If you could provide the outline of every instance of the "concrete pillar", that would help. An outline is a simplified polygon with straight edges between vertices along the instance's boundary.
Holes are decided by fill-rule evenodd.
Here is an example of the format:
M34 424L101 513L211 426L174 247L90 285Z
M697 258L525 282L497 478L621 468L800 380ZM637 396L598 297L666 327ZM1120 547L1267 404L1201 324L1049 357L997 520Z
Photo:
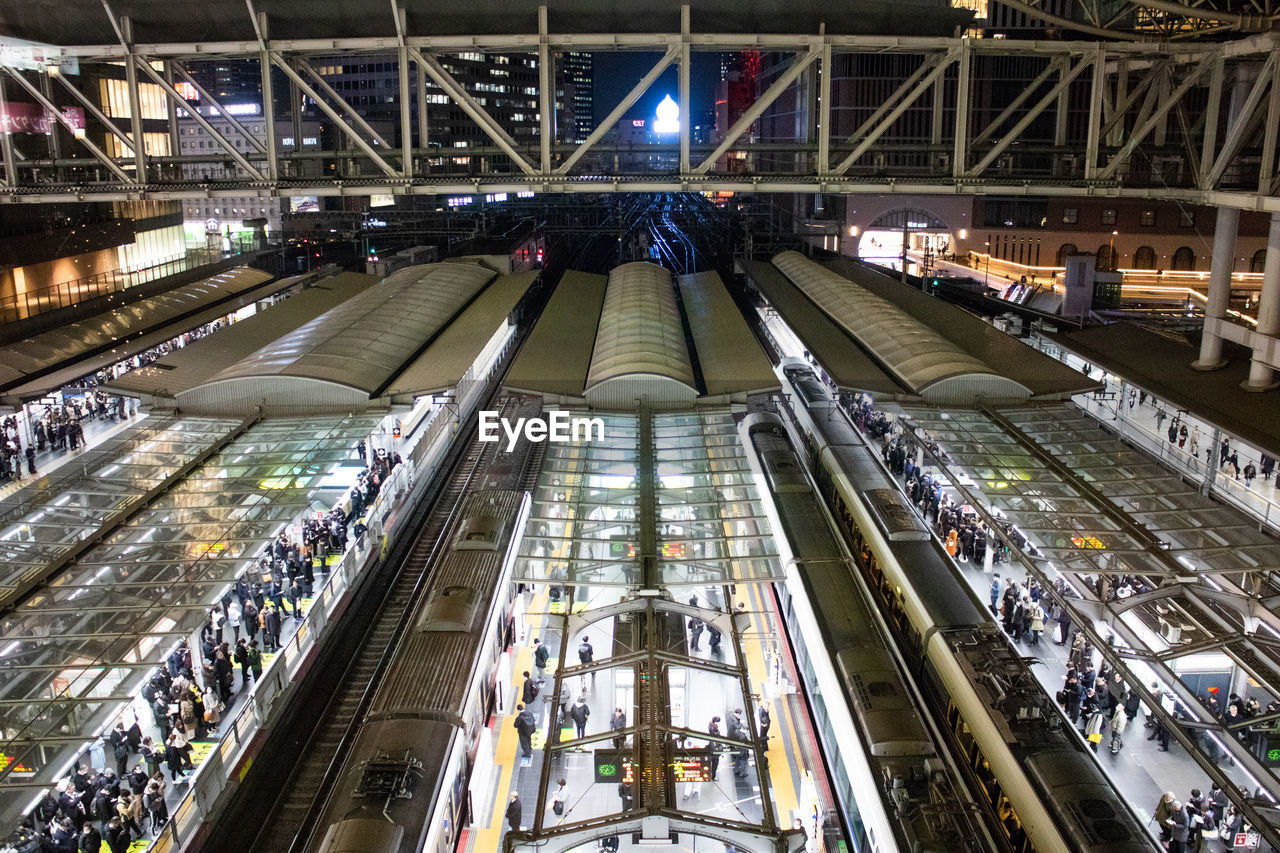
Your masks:
M1280 213L1272 213L1261 292L1258 308L1257 334L1271 340L1280 337ZM1265 356L1270 347L1271 341L1265 339L1258 342L1254 349L1254 357L1251 362L1249 380L1241 385L1244 390L1253 391L1270 390L1280 386L1274 379L1274 369L1266 363L1259 360L1259 356Z
M1225 317L1229 300L1240 212L1237 208L1219 207L1217 213L1207 299L1205 310L1206 327L1202 335L1199 359L1190 366L1197 370L1214 370L1225 366L1226 362L1222 357L1222 337L1215 331L1209 331L1209 320L1221 320Z

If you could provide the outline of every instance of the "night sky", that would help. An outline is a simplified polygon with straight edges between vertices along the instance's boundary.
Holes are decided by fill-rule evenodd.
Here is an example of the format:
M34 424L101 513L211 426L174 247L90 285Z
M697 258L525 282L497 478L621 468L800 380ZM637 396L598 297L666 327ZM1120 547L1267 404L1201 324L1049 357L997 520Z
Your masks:
M635 53L619 51L594 52L595 92L595 117L598 124L662 56L658 53ZM681 104L682 117L692 114L695 124L705 121L714 102L716 86L719 81L720 54L713 52L694 52L692 56L691 93L693 109L691 113ZM637 102L625 118L653 118L657 104L668 94L678 102L678 67L674 62Z

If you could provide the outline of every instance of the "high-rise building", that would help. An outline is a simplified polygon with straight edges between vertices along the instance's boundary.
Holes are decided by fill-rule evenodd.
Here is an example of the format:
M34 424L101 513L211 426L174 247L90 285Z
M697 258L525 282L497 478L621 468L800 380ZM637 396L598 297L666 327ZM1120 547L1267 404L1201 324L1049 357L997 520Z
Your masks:
M561 60L561 64L564 70L564 80L566 91L565 104L572 116L572 131L574 142L583 143L595 127L594 100L594 58L591 53L571 51L564 54Z

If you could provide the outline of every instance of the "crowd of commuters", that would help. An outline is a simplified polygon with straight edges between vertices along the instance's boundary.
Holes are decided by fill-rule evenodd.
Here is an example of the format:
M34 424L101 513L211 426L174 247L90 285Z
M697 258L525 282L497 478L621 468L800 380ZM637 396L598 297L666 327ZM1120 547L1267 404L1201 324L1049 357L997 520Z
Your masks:
M297 535L282 532L207 613L199 634L198 659L184 639L140 689L140 701L152 711L145 727L130 709L102 742L77 761L71 773L47 793L7 842L20 853L98 853L103 843L113 853L123 853L134 840L155 836L170 817L165 798L170 786L186 785L195 767L193 744L218 735L221 720L238 696L263 675L265 654L279 650L286 621L304 618L302 602L312 595L317 572L327 574L330 556L340 556L364 531L362 517L402 457L381 451L369 457L346 501L323 515L303 519L295 527Z
M942 480L922 465L916 438L902 430L896 420L874 409L869 395L844 395L841 401L864 436L879 442L886 467L903 480L903 488L922 517L931 523L948 553L960 563L992 564L993 573L988 604L1013 643L1037 646L1046 635L1057 646L1069 646L1063 684L1055 697L1066 715L1095 752L1104 742L1112 754L1119 754L1130 726L1142 715L1146 738L1160 751L1169 751L1170 731L1119 672L1113 671L1081 630L1073 630L1070 614L1055 601L1070 594L1062 577L1055 581L1057 595L1046 595L1035 578L1002 577L997 565L1010 556L1006 541L1031 553L1036 550L1014 527L1001 523L1003 536L994 536L975 515L967 516L944 492ZM1178 801L1172 791L1164 794L1152 818L1169 853L1198 853L1211 840L1232 851L1237 833L1247 824L1223 791L1214 783L1207 794L1193 788L1185 801ZM1267 735L1277 729L1280 702L1272 700L1264 708L1258 699L1231 693L1225 702L1219 699L1220 687L1208 687L1198 697L1204 711L1225 726L1261 760L1269 743ZM1138 575L1100 575L1081 578L1102 601L1117 601L1148 591L1151 587ZM1256 474L1250 461L1241 471L1236 451L1227 442L1206 451L1209 461L1216 449L1220 467L1250 484ZM1153 682L1148 690L1174 720L1191 720L1174 695ZM1187 738L1199 741L1213 761L1231 761L1208 734L1190 724L1182 729ZM1168 426L1168 440L1181 447L1190 441L1194 455L1198 429L1189 430L1178 416ZM1265 479L1274 472L1275 460L1263 455L1259 463ZM930 441L930 452L945 461L945 450ZM1255 717L1263 718L1260 726L1247 725ZM916 431L921 440L929 441L925 431ZM1135 397L1130 405L1145 403Z

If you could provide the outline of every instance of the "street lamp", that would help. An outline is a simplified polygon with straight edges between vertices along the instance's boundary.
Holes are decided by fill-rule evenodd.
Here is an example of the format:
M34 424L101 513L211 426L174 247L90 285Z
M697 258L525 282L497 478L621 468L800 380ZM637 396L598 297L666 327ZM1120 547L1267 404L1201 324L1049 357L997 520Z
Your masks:
M1114 249L1115 239L1118 235L1118 230L1113 230L1110 245L1109 259L1111 264L1110 271L1118 270L1118 264Z

